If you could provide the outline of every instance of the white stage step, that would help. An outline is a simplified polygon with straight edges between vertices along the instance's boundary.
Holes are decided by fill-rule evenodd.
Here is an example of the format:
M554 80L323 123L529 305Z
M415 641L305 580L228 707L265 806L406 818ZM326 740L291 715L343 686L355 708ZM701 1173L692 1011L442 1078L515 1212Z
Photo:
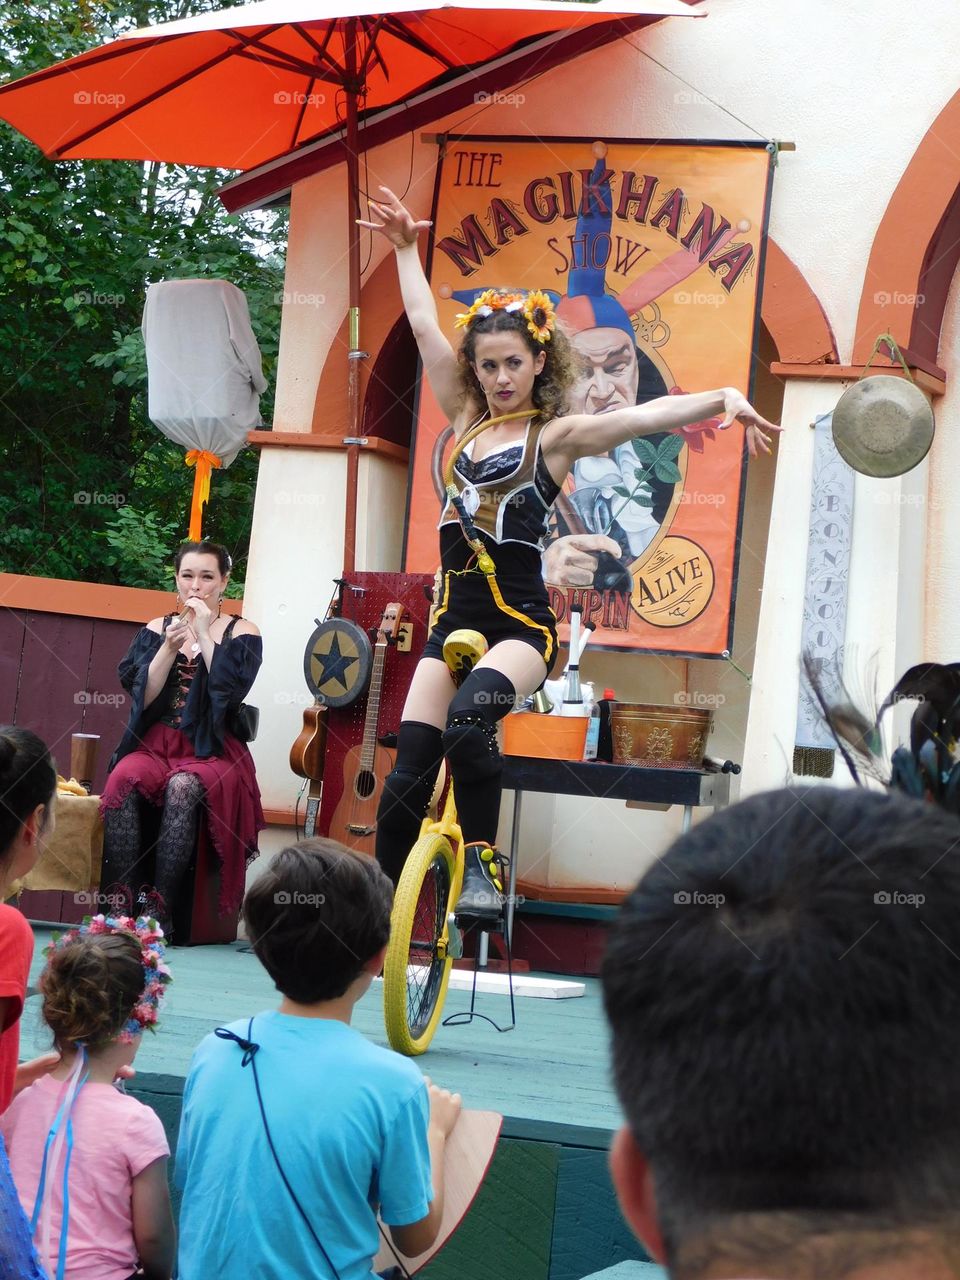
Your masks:
M585 984L579 981L549 976L536 976L524 973L515 973L513 980L514 996L519 997L546 999L566 999L584 996ZM477 993L504 995L509 995L508 977L506 973L481 971L477 975ZM473 970L452 969L448 986L450 990L471 990L473 979Z

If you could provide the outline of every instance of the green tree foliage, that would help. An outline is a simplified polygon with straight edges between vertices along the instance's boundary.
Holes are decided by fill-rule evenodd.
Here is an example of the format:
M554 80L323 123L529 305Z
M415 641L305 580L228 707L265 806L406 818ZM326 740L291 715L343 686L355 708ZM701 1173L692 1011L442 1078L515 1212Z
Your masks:
M194 473L183 465L183 452L148 421L146 410L146 368L140 325L146 285L163 279L200 277L228 279L246 292L270 388L260 403L265 422L271 419L287 226L287 212L228 216L216 193L233 172L130 162L50 162L24 137L0 121L0 568L19 573L167 588L171 545L185 533ZM224 0L18 0L0 16L0 80L14 79L105 42L123 31L230 5ZM215 472L203 532L227 544L234 556L236 581L243 582L258 455L246 448L227 472Z

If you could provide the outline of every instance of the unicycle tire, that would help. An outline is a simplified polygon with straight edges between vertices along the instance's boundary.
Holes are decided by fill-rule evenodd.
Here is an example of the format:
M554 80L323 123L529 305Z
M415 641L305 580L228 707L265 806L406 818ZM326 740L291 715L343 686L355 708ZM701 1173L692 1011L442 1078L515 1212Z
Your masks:
M391 920L391 934L385 958L383 981L384 1020L389 1043L394 1050L410 1057L425 1053L440 1022L452 965L451 953L441 954L455 872L455 855L447 837L435 833L422 836L411 849L396 889Z

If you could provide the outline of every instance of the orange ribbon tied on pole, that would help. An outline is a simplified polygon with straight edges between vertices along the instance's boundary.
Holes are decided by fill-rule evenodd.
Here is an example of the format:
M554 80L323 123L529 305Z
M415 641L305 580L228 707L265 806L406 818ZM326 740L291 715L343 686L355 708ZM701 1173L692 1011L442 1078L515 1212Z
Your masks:
M209 499L210 491L211 472L214 468L219 469L222 465L222 459L214 453L204 450L192 449L185 454L185 464L196 468L190 516L188 537L190 541L201 541L202 509Z

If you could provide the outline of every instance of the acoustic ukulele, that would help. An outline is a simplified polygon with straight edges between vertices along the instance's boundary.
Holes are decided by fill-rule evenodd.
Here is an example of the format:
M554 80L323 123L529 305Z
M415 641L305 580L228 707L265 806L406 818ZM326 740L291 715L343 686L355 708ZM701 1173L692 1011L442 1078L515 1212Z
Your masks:
M404 614L403 605L392 601L385 608L377 634L364 725L363 741L347 753L343 766L343 793L330 822L329 836L354 849L373 855L377 811L385 779L393 766L395 753L380 745L377 736L385 657L390 644L395 642Z
M304 837L309 839L316 835L316 827L321 795L328 721L328 708L317 699L312 707L306 708L303 713L303 729L291 748L289 760L291 771L309 781L309 788L304 826Z

